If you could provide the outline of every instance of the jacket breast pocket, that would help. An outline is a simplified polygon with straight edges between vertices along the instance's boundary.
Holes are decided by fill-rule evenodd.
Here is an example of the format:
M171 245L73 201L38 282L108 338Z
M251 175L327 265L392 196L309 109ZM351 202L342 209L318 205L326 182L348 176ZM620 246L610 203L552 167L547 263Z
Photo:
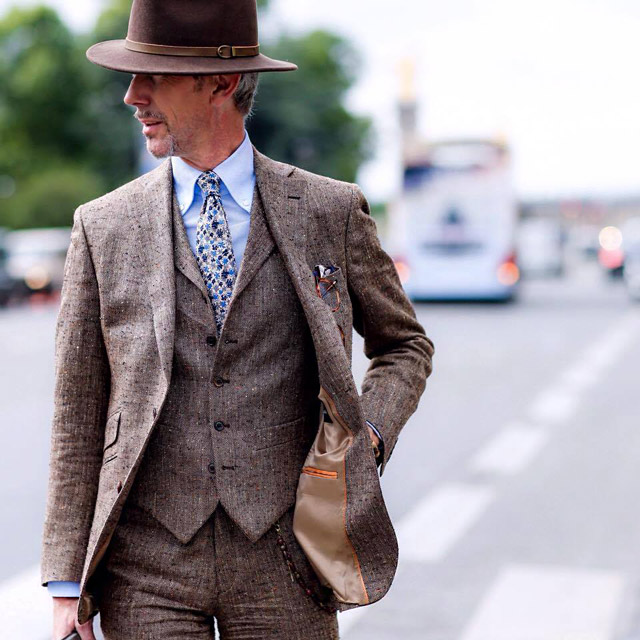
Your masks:
M336 266L324 267L321 265L316 265L313 270L316 295L323 300L332 311L337 311L340 307L341 301L340 297L342 293L343 285L343 276L341 268Z
M119 410L112 413L107 419L105 427L105 436L103 448L103 464L117 457L115 444L116 444L119 436L121 415L121 411Z
M317 265L313 270L315 282L315 293L325 304L337 326L338 334L343 345L346 345L345 327L349 330L347 317L349 313L350 303L342 269L336 266L324 267Z

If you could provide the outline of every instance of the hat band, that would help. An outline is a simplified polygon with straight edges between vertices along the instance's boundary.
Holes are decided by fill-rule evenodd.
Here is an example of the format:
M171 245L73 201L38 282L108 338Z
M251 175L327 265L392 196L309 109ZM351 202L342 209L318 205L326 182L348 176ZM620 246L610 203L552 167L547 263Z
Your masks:
M124 45L126 49L133 51L144 53L160 55L194 57L217 57L225 59L240 57L250 57L259 55L260 46L239 46L223 45L215 47L192 47L165 45L135 42L127 38Z

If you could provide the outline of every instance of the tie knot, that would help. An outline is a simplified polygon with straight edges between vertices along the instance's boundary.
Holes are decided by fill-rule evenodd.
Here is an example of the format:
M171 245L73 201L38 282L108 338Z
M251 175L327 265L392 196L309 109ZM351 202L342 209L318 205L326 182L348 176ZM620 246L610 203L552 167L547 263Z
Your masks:
M220 177L212 170L204 172L198 177L197 182L205 197L211 194L218 196L220 195Z

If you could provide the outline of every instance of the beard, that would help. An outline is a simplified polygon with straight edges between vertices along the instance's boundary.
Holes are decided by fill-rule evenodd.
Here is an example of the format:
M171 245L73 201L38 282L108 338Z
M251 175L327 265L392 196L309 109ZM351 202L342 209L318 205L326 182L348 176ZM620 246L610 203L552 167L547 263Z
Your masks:
M177 151L176 150L178 146L175 138L167 128L167 133L162 140L155 139L150 137L146 137L146 147L149 153L158 159L160 159L176 155Z
M136 111L134 117L139 120L144 119L152 119L161 122L165 128L164 132L148 135L143 132L146 142L147 151L156 158L160 159L174 155L178 146L176 138L168 124L166 117L160 112L156 112L148 110Z
M174 156L180 156L187 155L192 147L195 139L202 126L202 122L189 122L176 130L169 125L165 116L161 112L145 111L139 111L134 115L138 119L152 119L157 120L164 125L166 131L150 135L143 134L146 139L146 147L149 153L158 159Z

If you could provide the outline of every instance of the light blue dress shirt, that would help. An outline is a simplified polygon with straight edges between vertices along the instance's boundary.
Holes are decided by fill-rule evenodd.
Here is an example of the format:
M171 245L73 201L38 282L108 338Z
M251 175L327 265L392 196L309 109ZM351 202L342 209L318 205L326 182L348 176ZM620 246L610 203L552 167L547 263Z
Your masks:
M256 179L254 169L253 149L247 131L240 146L227 158L213 169L221 180L221 199L231 234L234 253L238 270L241 265L247 242L250 224L250 216ZM196 182L202 172L190 166L180 158L175 156L171 158L174 188L190 245L195 255L196 249L196 228L203 202L203 194ZM49 581L48 590L53 597L79 597L79 582Z

